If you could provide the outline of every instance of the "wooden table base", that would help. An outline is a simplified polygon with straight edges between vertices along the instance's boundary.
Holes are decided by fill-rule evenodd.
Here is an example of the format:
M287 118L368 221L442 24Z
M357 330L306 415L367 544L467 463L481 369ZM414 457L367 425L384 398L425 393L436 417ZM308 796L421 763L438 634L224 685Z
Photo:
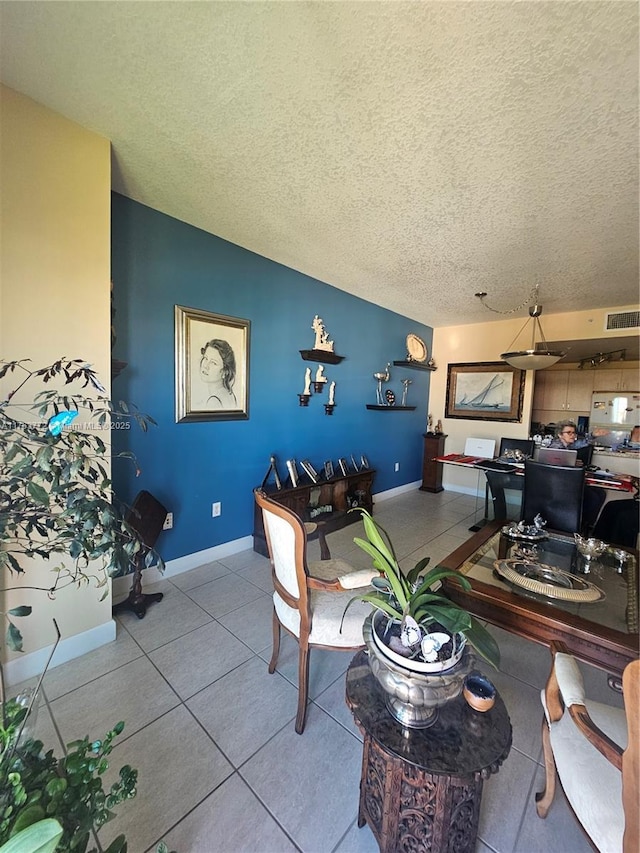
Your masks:
M475 850L483 782L482 773L458 777L445 774L431 774L391 755L369 736L365 734L358 820L358 827L368 823L379 845L381 853L471 853Z

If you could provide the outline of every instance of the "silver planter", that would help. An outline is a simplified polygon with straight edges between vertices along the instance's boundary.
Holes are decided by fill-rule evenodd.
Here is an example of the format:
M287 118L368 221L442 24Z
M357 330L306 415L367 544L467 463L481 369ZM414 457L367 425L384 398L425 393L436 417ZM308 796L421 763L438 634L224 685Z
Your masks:
M374 618L388 618L380 611L375 611L368 616L363 625L363 636L368 650L369 664L373 674L385 692L385 700L387 708L394 718L403 725L412 728L426 728L434 724L438 715L438 708L447 702L461 694L465 676L472 670L473 658L468 648L465 648L461 658L449 668L436 673L425 673L411 670L411 659L400 665L391 660L373 639L373 626L372 622Z

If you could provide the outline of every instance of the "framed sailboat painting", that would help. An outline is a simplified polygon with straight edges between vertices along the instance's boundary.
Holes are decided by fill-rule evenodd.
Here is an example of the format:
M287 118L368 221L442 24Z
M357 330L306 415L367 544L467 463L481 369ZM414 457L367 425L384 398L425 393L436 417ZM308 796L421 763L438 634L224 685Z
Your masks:
M521 422L525 377L525 371L511 367L503 362L489 362L485 363L448 364L448 369L445 414L446 418L511 422Z

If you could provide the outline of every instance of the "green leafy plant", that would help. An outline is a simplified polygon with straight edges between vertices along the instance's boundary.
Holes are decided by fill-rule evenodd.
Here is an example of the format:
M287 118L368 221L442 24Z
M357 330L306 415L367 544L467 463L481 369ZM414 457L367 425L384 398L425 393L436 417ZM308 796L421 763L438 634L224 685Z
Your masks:
M155 421L122 402L115 404L105 396L105 389L91 366L79 359L62 358L44 368L32 369L29 361L0 361L0 388L14 380L12 389L0 396L0 570L8 572L12 589L41 589L51 596L65 587L94 583L108 595L108 576L126 573L138 554L144 549L146 566L155 561L161 571L165 566L158 554L147 549L136 530L125 520L126 508L115 499L109 474L110 448L100 435L100 431L129 427L133 420L144 430ZM89 741L88 737L68 745L66 754L61 759L44 750L41 742L21 736L25 719L31 708L6 697L0 661L0 852L5 853L85 853L92 833L113 817L113 808L136 794L137 771L126 765L120 769L118 781L105 791L103 782L113 741L125 725L120 721L102 740ZM53 560L53 581L48 587L26 586L24 580L31 558ZM31 615L32 606L18 605L4 614L7 621L6 645L14 651L23 651L22 636L13 619ZM124 836L118 836L104 853L125 853L127 846ZM119 453L116 457L124 457L136 464L131 453ZM166 845L160 844L157 853L166 853ZM49 382L57 388L43 389ZM34 385L42 390L31 394Z
M145 546L138 534L125 520L125 509L115 498L109 473L110 447L100 436L101 431L129 427L134 420L144 431L155 421L123 402L115 404L105 396L105 389L91 366L79 359L62 358L44 368L32 369L29 360L0 361L0 382L5 387L14 379L14 386L0 398L0 570L7 570L12 578L12 588L26 588L23 580L29 560L35 556L49 560L60 555L60 561L52 566L53 581L45 590L50 597L63 587L94 582L104 598L108 593L107 577L127 573L134 558ZM13 619L30 615L32 606L20 605L3 614L7 620L6 644L12 650L23 651L22 636ZM145 550L145 565L156 562L161 571L165 566L157 553ZM115 458L125 457L136 464L132 453L120 452ZM50 382L58 387L43 389ZM33 385L42 389L32 394Z
M366 601L403 625L418 630L416 645L436 622L452 636L460 632L481 656L495 667L499 668L500 654L496 641L476 617L457 605L444 595L434 591L445 577L455 577L465 590L471 589L471 583L456 571L436 567L428 571L429 557L422 558L406 575L399 566L389 535L364 508L356 508L362 515L366 539L355 537L354 542L371 557L373 566L381 573L381 577L373 579L374 591L353 597L347 607L355 600Z
M0 844L7 844L24 830L40 825L45 819L54 817L62 830L54 848L59 853L85 853L92 833L114 817L114 807L136 795L137 771L126 765L120 769L118 780L105 792L102 778L109 765L107 757L112 752L112 742L124 730L124 723L120 722L100 740L90 741L88 737L69 744L67 754L58 760L51 750L44 752L42 741L19 737L28 708L11 699L3 703L0 730ZM124 835L119 835L104 853L125 853L127 847ZM17 850L30 850L28 834ZM40 834L34 829L31 834L37 840ZM46 826L39 829L45 834Z

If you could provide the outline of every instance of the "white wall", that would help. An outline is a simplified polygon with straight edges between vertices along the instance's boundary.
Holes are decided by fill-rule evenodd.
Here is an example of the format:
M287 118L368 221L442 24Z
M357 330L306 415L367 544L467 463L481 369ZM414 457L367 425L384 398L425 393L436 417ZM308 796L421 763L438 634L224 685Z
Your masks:
M62 356L83 358L94 365L107 388L110 375L110 143L4 86L0 89L1 177L0 225L2 236L0 251L0 357L7 360L29 358L39 368ZM33 653L51 644L54 634L51 619L56 616L65 639L111 623L111 597L99 602L101 592L94 587L64 590L52 602L42 592L0 592L0 611L19 603L32 604L35 614L19 621L26 653ZM28 569L28 583L51 584L51 565L45 562ZM4 657L14 661L21 656L10 653ZM0 590L6 586L7 578L1 578Z

